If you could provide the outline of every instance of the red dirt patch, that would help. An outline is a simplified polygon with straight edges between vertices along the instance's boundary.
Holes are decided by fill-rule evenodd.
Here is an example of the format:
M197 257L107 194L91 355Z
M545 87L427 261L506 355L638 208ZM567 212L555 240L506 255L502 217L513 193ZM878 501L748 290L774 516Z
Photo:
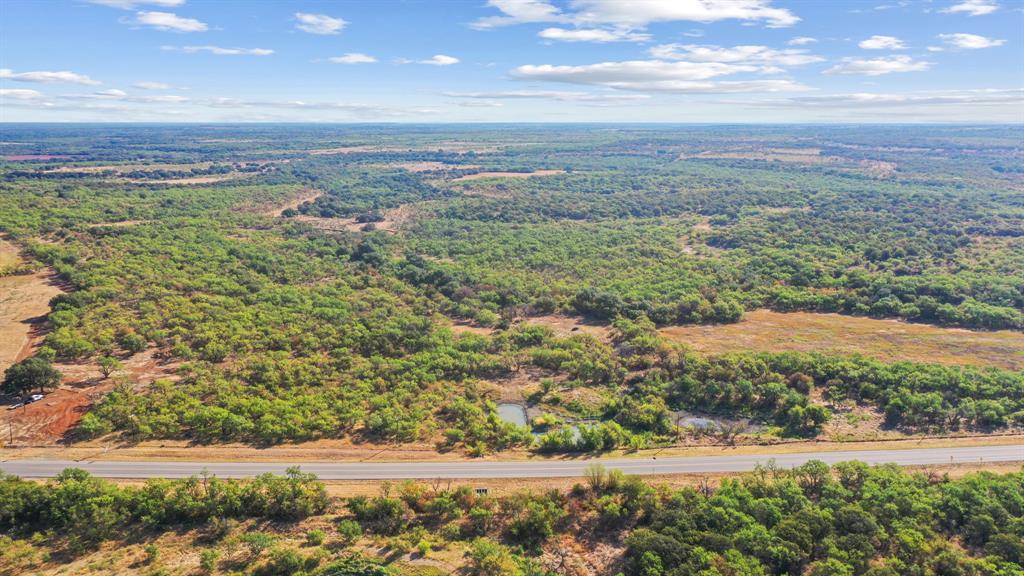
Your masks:
M3 439L4 444L13 440L14 444L51 445L66 439L70 431L92 405L113 389L118 382L125 381L141 386L158 379L176 380L180 378L175 373L181 362L169 362L158 359L159 351L155 348L151 348L123 360L123 368L113 373L110 378L104 378L98 366L93 362L57 363L53 365L62 373L62 382L60 387L47 393L44 399L21 408L0 411L0 432L8 432Z
M82 392L61 388L47 394L43 400L12 410L4 410L0 415L0 426L4 443L31 444L48 444L63 438L69 429L76 425L92 403L87 395Z

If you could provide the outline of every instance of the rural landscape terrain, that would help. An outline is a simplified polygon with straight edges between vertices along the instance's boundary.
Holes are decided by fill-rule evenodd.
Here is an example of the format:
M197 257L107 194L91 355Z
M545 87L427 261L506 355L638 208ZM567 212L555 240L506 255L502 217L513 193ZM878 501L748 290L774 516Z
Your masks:
M1001 446L1024 457L1024 192L1020 127L497 125L212 125L208 126L4 125L0 157L0 364L9 408L0 412L1 459L10 463L44 459L89 462L519 462L760 454ZM286 474L233 480L204 474L185 479L107 480L73 468L46 482L4 475L0 486L0 573L482 574L813 574L1023 574L1024 476L1017 462L910 468L810 461L790 468L768 462L749 473L633 477L595 463L573 478L325 482L297 467Z

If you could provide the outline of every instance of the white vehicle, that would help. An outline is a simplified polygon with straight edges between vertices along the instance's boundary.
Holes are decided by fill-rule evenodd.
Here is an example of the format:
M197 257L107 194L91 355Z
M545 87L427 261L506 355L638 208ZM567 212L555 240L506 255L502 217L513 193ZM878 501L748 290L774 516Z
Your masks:
M44 394L32 394L25 402L26 404L38 401L44 398Z

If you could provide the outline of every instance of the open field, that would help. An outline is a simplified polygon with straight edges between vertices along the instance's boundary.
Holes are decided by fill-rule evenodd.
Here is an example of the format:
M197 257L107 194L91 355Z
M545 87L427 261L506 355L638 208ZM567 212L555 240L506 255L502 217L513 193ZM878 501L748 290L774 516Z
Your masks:
M44 270L31 274L0 277L0 373L15 362L26 356L30 355L32 343L41 336L42 325L49 310L49 301L63 291L51 274ZM17 246L0 238L0 262L16 263L19 259Z
M392 233L397 232L416 215L416 207L412 205L403 205L379 211L383 220L372 222L358 222L355 217L347 218L327 218L303 215L295 216L291 220L308 224L322 230L331 231L337 231L344 230L354 232L361 231L369 225L371 229Z
M147 164L135 163L88 165L68 165L47 169L43 173L73 173L94 174L106 172L114 172L120 174L124 174L137 171L153 171L157 170L172 171L186 171L194 169L205 169L216 164L212 162L197 162L195 163L179 163L169 164L159 163Z
M897 320L868 318L826 313L798 312L781 313L764 310L746 312L741 321L735 324L667 327L661 330L662 335L687 344L697 351L714 354L738 351L794 351L839 354L860 354L886 361L904 360L947 364L989 366L1018 370L1024 368L1024 333L1013 331L997 331L987 332L909 323Z
M547 327L551 329L556 336L565 337L580 334L586 334L606 342L611 338L612 327L606 323L596 322L577 317L561 315L540 315L523 318L523 322Z
M300 195L282 205L272 207L263 212L265 215L273 217L280 217L286 210L295 209L307 202L313 202L324 194L316 190L304 190Z
M247 176L251 174L239 172L233 172L226 174L186 177L182 178L160 179L155 180L151 179L144 179L130 180L130 182L137 184L185 185L190 185L209 184L231 180Z
M459 182L476 180L488 178L526 178L564 174L565 170L536 170L531 172L481 172L462 176L451 180L451 182Z
M481 166L474 164L452 164L440 162L424 161L420 162L412 162L389 164L384 165L401 168L414 173L453 170L467 170L479 168Z

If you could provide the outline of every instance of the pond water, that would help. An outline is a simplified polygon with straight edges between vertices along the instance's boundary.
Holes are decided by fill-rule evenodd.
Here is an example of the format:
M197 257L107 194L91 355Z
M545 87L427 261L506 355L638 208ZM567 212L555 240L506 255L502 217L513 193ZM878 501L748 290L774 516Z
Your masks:
M698 417L686 417L680 419L678 422L680 426L687 427L692 427L700 429L717 428L717 421L708 418Z
M503 421L522 426L526 426L528 421L526 409L523 405L515 403L499 403L497 406L497 412L499 416Z

